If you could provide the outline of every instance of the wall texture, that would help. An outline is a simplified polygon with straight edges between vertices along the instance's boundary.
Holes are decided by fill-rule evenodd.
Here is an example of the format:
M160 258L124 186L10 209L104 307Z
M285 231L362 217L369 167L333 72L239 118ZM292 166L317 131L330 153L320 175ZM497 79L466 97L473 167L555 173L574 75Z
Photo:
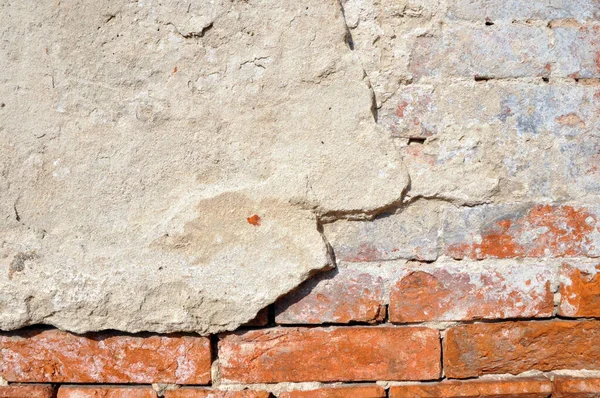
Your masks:
M0 79L0 211L0 266L0 397L81 398L220 397L224 398L583 397L600 397L600 115L600 2L593 0L313 0L307 2L243 0L203 1L0 1L2 65L5 74Z

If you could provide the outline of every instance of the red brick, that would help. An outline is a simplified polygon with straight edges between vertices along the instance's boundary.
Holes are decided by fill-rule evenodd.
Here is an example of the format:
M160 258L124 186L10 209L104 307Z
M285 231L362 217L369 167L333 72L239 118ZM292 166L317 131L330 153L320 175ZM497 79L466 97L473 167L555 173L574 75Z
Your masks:
M461 264L450 263L411 272L396 283L391 292L389 309L391 322L415 322L508 318L551 317L554 310L554 296L551 286L555 273L547 267L531 264L518 266L512 262L488 260L483 263Z
M581 208L571 206L545 205L526 206L508 205L492 206L462 209L450 216L446 223L446 227L444 231L445 253L455 259L474 258L478 259L491 258L547 257L585 256L594 257L600 255L600 211L597 207Z
M158 396L155 390L150 387L135 387L97 386L60 386L58 393L57 398L157 398Z
M344 386L328 387L314 390L302 391L296 391L284 392L279 395L279 398L345 398L349 397L356 398L382 398L386 397L386 391L382 387L375 385L364 386Z
M595 266L585 266L581 265L575 266L566 263L562 265L560 276L561 281L560 288L561 298L558 311L559 315L570 317L600 317L600 273L597 272L600 270L600 263Z
M210 342L208 338L176 335L157 335L146 337L100 333L77 335L57 330L45 330L0 334L0 375L6 380L16 382L91 383L151 383L206 384L210 382L211 357Z
M267 398L271 396L269 392L265 391L254 391L250 390L234 391L223 391L207 389L193 388L183 388L179 389L166 391L164 397L167 398Z
M0 386L0 398L52 398L54 393L54 387L47 385L10 385L8 386Z
M600 346L596 343L600 332L600 321L525 321L521 322L510 322L463 325L451 328L447 331L444 341L444 371L448 378L466 378L489 374L500 374L504 373L517 374L531 370L548 371L564 369L581 370L579 369L596 370L600 369Z
M256 383L319 381L364 381L387 380L427 380L439 378L441 372L439 331L422 327L336 327L332 328L278 328L226 335L219 343L219 352L222 381L227 382Z
M311 324L334 323L348 323L352 321L373 323L381 320L385 317L384 294L384 278L377 274L378 268L374 267L362 269L358 268L338 267L338 268L310 279L298 288L278 301L275 306L276 314L275 321L279 324Z
M556 376L554 379L554 392L552 397L561 398L595 398L600 397L600 378L576 378L560 376Z
M538 378L531 378L500 380L451 381L447 381L436 383L426 383L410 385L396 386L391 387L390 392L390 398L410 398L414 397L429 398L447 397L476 398L484 397L491 398L513 397L518 398L547 398L552 392L552 384L550 380L545 378L540 377Z

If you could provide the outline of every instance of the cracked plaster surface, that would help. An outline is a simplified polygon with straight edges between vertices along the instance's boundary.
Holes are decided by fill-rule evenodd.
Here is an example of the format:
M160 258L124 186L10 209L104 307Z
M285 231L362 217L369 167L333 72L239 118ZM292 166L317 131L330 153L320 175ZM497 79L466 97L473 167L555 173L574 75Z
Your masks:
M370 217L400 201L409 184L409 176L389 136L378 128L373 115L374 94L360 62L348 45L348 30L340 4L335 1L232 1L78 0L29 2L8 0L0 2L0 65L4 72L0 83L0 329L8 330L41 323L76 332L106 329L161 332L194 331L205 334L234 329L318 271L334 266L328 243L319 226L321 220Z

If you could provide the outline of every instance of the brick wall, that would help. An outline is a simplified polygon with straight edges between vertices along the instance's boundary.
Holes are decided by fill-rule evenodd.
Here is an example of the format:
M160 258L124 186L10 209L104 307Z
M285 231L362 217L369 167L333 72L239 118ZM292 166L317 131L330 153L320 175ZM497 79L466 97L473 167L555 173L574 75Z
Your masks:
M374 2L375 12L355 12L364 24L352 24L352 10L359 2L344 2L357 56L363 61L377 95L380 125L397 138L413 183L405 202L372 220L339 220L323 224L323 231L335 251L337 269L317 275L261 312L254 321L234 332L210 336L187 334L126 334L116 331L77 335L42 326L0 333L0 397L78 398L99 397L151 398L226 397L230 398L439 397L600 397L600 221L600 139L597 114L600 107L600 4L594 0L548 3L540 1L459 0L449 2L441 18L432 1L407 2L398 15L391 4ZM370 21L382 25L379 43L408 55L383 64L368 30ZM504 156L487 159L491 147ZM478 130L477 145L470 141L471 130ZM478 154L473 147L489 150Z

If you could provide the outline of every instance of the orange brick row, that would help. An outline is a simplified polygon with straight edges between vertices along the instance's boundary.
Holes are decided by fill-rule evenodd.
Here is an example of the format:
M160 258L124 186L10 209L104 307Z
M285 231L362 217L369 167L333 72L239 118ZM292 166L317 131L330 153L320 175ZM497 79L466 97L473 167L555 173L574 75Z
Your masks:
M554 315L554 281L560 276L560 301L557 314L566 317L600 317L600 260L579 261L563 260L559 270L554 265L542 262L526 264L494 260L481 264L467 261L457 264L449 263L442 266L424 266L419 269L399 267L399 277L395 280L390 280L379 274L378 265L340 269L308 282L276 303L276 313L275 322L279 324L314 324L362 322L367 323L378 323L384 319L386 301L383 293L389 286L389 320L395 324L440 321L466 321L484 319L549 318Z
M297 327L278 327L220 335L218 344L219 372L223 383L335 382L412 381L439 380L443 374L450 379L463 379L496 374L519 374L530 371L585 370L600 370L600 347L597 343L600 332L600 320L530 320L459 325L447 329L442 345L439 331L428 327L407 326ZM0 334L0 377L12 383L82 383L144 384L163 383L186 385L210 385L212 354L209 338L189 335L162 335L140 336L105 334L76 335L56 330L29 330L25 332Z
M551 396L557 398L588 398L600 396L600 378L592 378L555 376L553 382L549 378L541 377L511 378L507 379L446 380L441 382L423 383L408 383L390 387L388 396L384 387L373 384L359 384L321 387L317 389L288 391L280 393L279 398L398 398L476 398L545 398ZM151 387L135 386L62 386L57 390L49 385L17 385L0 387L0 398L157 398L158 394ZM252 390L230 391L193 387L185 387L165 391L164 398L268 398L274 396L267 391Z

